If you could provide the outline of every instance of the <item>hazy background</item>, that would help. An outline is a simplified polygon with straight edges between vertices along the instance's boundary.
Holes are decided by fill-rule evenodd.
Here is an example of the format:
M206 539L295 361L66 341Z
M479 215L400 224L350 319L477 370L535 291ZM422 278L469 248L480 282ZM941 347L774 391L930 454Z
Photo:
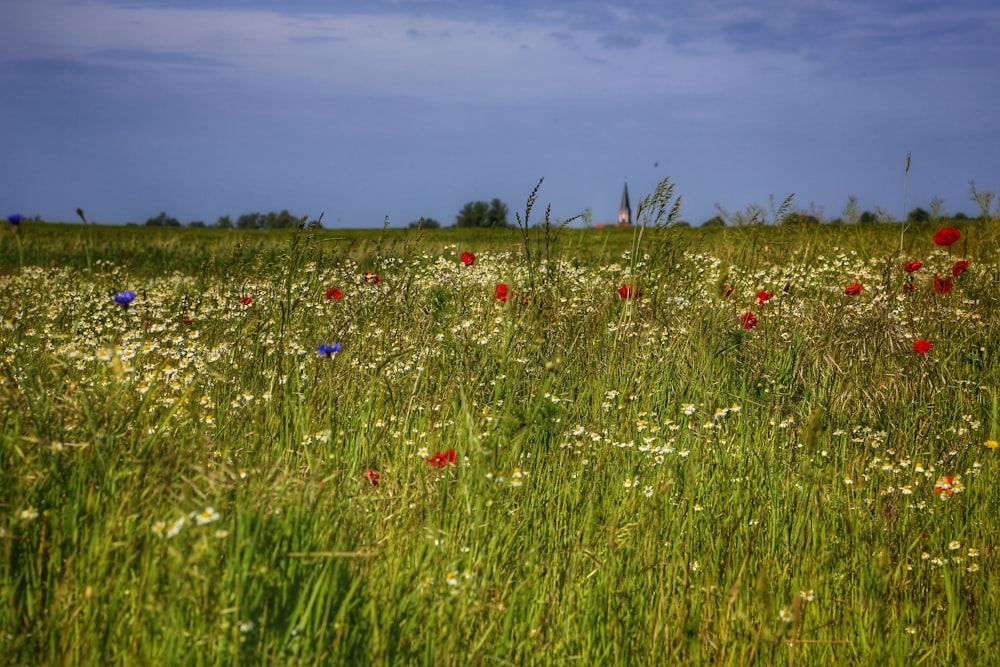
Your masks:
M993 0L924 1L812 0L596 1L312 1L3 0L0 11L0 212L70 221L79 205L98 222L141 222L163 210L184 222L287 208L297 215L324 216L324 226L373 226L388 215L397 227L425 215L450 225L464 202L497 197L518 211L539 178L546 177L538 200L562 219L592 207L595 222L614 221L626 177L634 203L668 175L684 199L683 218L697 224L715 215L715 202L731 210L796 193L795 205L837 217L852 194L864 210L879 206L902 218L905 154L912 152L906 208L927 207L934 196L942 197L949 212L979 213L967 196L970 178L982 189L1000 191L1000 6Z

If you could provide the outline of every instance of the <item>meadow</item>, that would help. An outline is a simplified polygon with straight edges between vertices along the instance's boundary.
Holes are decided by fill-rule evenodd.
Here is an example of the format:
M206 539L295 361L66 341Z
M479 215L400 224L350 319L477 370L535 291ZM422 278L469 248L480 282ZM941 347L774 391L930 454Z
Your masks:
M156 665L511 664L927 665L990 664L1000 646L998 375L1000 368L1000 233L986 221L931 225L672 227L656 214L647 226L622 229L370 230L230 231L29 224L0 242L0 664Z

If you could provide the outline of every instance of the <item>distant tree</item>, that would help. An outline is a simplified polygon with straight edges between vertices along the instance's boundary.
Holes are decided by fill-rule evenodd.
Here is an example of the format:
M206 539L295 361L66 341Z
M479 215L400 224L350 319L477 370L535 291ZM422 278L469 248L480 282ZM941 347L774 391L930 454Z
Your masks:
M857 197L853 195L850 195L842 213L842 221L848 224L855 224L859 222L862 215L859 208Z
M716 215L711 218L703 222L701 226L704 227L724 227L726 224L724 218L720 215Z
M505 227L509 225L507 220L508 210L507 206L495 197L488 205L485 201L468 202L461 210L456 218L455 227Z
M189 222L187 226L190 228L205 228L206 224L202 221L198 220L194 220Z
M858 222L861 224L874 224L878 222L878 218L876 214L869 211L864 211L859 215Z
M953 219L958 220L967 220L970 218L963 212L958 212L954 214Z
M308 217L299 218L293 215L286 209L279 212L269 212L265 214L258 212L244 214L238 217L235 224L236 228L252 230L275 229L292 229L306 227Z
M292 229L304 226L306 220L298 218L289 213L287 209L277 212L270 212L263 216L261 223L265 229Z
M240 215L237 219L236 224L236 228L246 230L254 230L263 228L263 216L259 213L254 212Z
M894 216L887 210L879 206L875 206L875 213L877 223L887 224L895 222Z
M436 229L441 227L441 224L437 219L421 217L417 220L409 222L409 227L413 228Z
M690 228L692 226L690 222L683 220L678 220L673 223L673 226L676 227Z
M218 218L215 224L215 227L223 229L231 229L234 227L234 223L229 215L223 215Z
M989 222L992 213L990 213L993 200L996 196L994 192L976 189L975 180L970 180L969 195L970 200L977 204L980 210L980 219L984 222Z
M165 212L162 212L155 217L147 219L145 226L170 227L181 227L182 225L179 220L169 215Z
M907 222L920 223L929 222L931 219L931 214L927 211L919 207L917 207L910 211L907 216Z

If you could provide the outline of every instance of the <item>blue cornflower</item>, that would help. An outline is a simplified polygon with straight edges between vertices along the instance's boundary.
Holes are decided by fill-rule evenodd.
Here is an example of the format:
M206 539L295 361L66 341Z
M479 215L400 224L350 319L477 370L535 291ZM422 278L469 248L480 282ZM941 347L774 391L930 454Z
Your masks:
M341 348L340 342L332 344L322 344L318 346L317 350L320 354L330 357L332 354L340 352Z
M14 214L7 217L7 221L11 224L16 226L20 224L23 218L21 214Z
M113 300L124 309L127 309L131 303L136 297L136 293L133 291L127 290L118 292L113 296Z

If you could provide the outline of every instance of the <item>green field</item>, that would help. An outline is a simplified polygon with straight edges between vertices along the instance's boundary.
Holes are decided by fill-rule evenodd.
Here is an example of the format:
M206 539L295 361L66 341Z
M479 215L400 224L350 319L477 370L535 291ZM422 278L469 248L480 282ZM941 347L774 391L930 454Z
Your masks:
M0 665L338 665L991 664L1000 646L1000 448L1000 286L998 229L987 222L962 220L953 246L934 244L936 225L798 225L706 229L690 228L301 231L260 232L29 224L0 238Z

